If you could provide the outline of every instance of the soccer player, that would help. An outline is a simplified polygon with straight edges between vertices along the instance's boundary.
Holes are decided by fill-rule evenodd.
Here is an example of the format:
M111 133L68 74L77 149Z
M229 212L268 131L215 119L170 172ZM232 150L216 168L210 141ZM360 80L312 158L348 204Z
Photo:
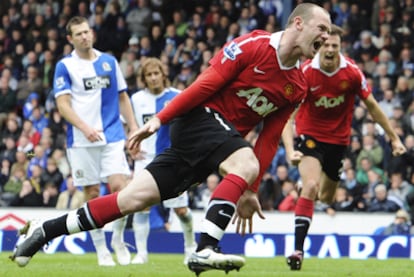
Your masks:
M228 271L241 268L245 263L244 257L220 253L218 245L234 213L243 223L248 222L251 231L254 212L264 219L256 194L261 177L269 165L276 151L285 124L296 107L305 97L307 85L299 66L299 59L303 56L312 58L327 38L331 27L331 21L328 12L316 4L304 3L297 6L290 15L286 29L272 34L264 31L256 31L243 35L228 43L213 57L208 68L203 71L197 79L135 133L129 141L129 151L139 151L140 142L157 131L161 125L170 123L171 147L160 154L121 191L89 201L83 208L71 211L63 216L28 226L26 234L17 244L12 259L20 266L25 266L31 258L46 242L60 235L94 229L122 216L138 211L163 200L175 197L196 183L203 181L212 172L218 172L224 177L213 193L205 217L196 252L192 254L188 264L189 268L197 274L212 269ZM263 128L253 149L243 136L263 121Z
M160 60L155 58L147 58L140 66L137 78L144 84L145 88L132 95L131 101L137 123L141 127L172 100L180 92L176 89L170 87L170 82ZM189 258L196 248L195 237L191 210L188 207L189 200L188 194L185 190L182 194L177 197L163 201L164 207L173 209L180 221L183 230L185 255L184 264L187 264ZM140 152L135 155L134 172L135 178L139 178L138 173L148 164L154 159L157 154L161 153L170 146L169 129L169 125L163 125L154 135L143 141L140 146ZM133 226L136 246L138 253L131 262L133 264L142 264L148 262L147 241L150 229L149 216L149 210L134 213Z
M332 26L332 30L329 37L324 43L318 53L312 60L308 60L301 66L309 86L309 91L304 101L299 108L294 119L298 140L295 147L293 141L293 120L287 124L283 133L283 139L286 149L287 157L294 164L298 164L299 173L303 183L300 195L295 208L295 252L286 259L291 270L300 270L304 254L303 249L304 241L311 223L314 209L314 202L317 197L325 203L333 203L335 192L340 180L339 174L346 149L350 142L352 116L355 100L357 96L363 101L373 119L382 126L390 139L394 155L402 155L406 150L399 137L392 128L387 118L374 98L363 74L353 60L341 55L340 50L342 29L336 26Z
M68 123L67 138L67 152L75 185L83 187L86 202L100 195L100 182L108 182L112 192L121 190L127 183L126 176L130 174L124 151L125 143L125 136L120 113L126 121L131 131L135 131L137 127L128 94L126 93L127 87L116 59L110 55L102 53L92 48L93 42L93 33L86 19L82 17L74 17L67 23L67 40L74 46L74 52L57 62L54 80L54 92L57 104L58 110ZM130 263L130 254L123 240L126 221L124 217L113 222L113 233L111 245L115 252L119 263L125 265ZM102 229L90 230L90 232L97 254L99 266L116 266L106 245L105 235Z

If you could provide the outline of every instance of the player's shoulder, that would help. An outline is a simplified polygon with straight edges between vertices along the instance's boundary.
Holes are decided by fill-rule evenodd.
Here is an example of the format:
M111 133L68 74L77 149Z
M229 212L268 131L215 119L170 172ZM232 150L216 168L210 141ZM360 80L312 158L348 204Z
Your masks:
M271 33L268 32L263 30L254 30L246 34L242 35L235 39L235 43L242 47L242 46L247 45L245 46L259 45L262 43L268 44L271 37ZM230 45L232 44L231 42Z
M359 76L363 73L362 72L360 68L357 64L353 59L348 57L344 57L344 60L346 64L345 69L348 73L349 74L353 74Z
M106 61L117 62L116 58L112 55L104 52L101 52L97 50L94 51L97 53L99 59L102 60Z
M138 90L131 95L131 99L135 99L143 97L145 93L145 89L142 89Z
M178 89L173 87L169 87L167 88L166 89L166 93L173 94L171 95L176 95L180 93L182 91Z

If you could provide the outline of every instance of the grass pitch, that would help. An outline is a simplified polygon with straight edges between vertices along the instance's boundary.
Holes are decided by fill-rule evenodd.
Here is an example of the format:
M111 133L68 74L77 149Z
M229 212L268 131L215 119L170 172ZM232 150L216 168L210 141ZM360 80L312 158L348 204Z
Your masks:
M10 252L0 252L0 268L1 276L40 277L66 276L111 277L125 276L156 277L178 277L195 276L183 263L183 255L159 254L150 254L149 263L142 265L134 265L110 267L98 267L95 253L90 253L83 255L75 255L67 253L48 254L38 253L26 268L20 268L9 260ZM216 277L224 276L233 277L290 276L304 277L309 276L321 277L328 276L338 277L343 276L353 276L357 277L370 276L398 277L413 276L414 266L414 261L407 259L394 259L382 260L370 259L366 260L336 259L322 259L314 258L306 259L300 272L290 270L287 266L283 257L274 258L246 258L246 265L239 271L230 271L227 276L224 271L209 271L201 273L201 277Z

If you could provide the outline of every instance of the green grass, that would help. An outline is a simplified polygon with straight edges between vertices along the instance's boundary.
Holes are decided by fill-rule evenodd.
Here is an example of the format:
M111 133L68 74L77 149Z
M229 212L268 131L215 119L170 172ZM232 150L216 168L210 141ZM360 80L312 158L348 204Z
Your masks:
M89 253L85 255L74 255L66 253L60 253L51 255L40 253L36 255L27 267L20 268L8 259L10 252L0 252L0 268L1 276L35 277L74 276L103 277L107 276L116 277L120 276L165 277L178 277L195 276L183 263L183 255L150 254L150 263L143 265L134 265L110 267L98 267L95 253ZM291 272L286 265L284 257L274 258L247 258L247 263L239 272L233 271L227 275L221 271L210 271L202 273L200 277L230 276L250 277L271 276L293 276L300 277L313 276L317 277L326 276L353 276L357 277L370 276L404 277L413 275L414 261L407 259L394 259L382 260L370 259L366 260L334 259L320 259L314 258L306 259L301 272Z

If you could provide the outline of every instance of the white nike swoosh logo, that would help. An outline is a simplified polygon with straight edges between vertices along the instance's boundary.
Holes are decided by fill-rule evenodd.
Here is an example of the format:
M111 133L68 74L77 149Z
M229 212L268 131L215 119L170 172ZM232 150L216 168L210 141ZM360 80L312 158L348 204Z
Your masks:
M218 215L219 214L223 216L227 217L231 219L232 217L232 216L226 213L225 213L223 209L222 209L218 211Z
M321 87L319 86L315 86L317 87L310 87L310 91L312 91L312 92L317 90Z
M265 74L265 72L259 69L258 70L258 66L255 66L253 70L254 70L255 73L261 74Z

